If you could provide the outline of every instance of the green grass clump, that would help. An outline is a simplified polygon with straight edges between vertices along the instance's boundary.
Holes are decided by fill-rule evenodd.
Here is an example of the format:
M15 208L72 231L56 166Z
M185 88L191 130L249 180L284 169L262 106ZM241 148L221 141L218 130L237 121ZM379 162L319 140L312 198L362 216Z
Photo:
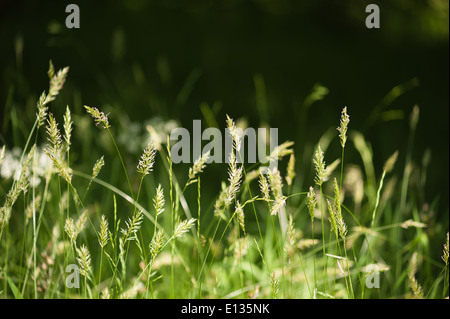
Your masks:
M397 150L386 161L378 181L371 148L362 133L352 130L347 107L343 108L338 129L325 134L316 145L308 167L313 166L315 175L306 189L296 181L297 176L309 176L296 160L293 141L282 142L268 158L280 161L280 166L263 174L261 163L247 165L241 160L240 147L242 140L236 122L227 115L225 122L234 140L226 170L219 164L213 164L229 174L214 197L208 196L210 190L220 185L208 178L210 152L202 154L189 169L173 164L168 134L148 128L153 137L136 160L116 142L114 113L106 114L95 107L84 106L88 114L72 115L70 106L66 107L61 131L56 110L50 114L49 106L63 88L69 68L56 71L50 62L48 94L44 92L37 101L36 117L20 155L4 147L0 151L0 164L3 171L12 170L14 176L1 180L1 197L5 201L0 211L0 297L7 298L439 298L448 296L448 233L440 233L444 246L442 259L430 247L430 226L423 219L409 192L412 176L412 148L419 115L418 106L413 109L410 125L411 135L402 174L396 176L394 167L399 166ZM340 144L340 159L326 160L326 150L338 136ZM80 279L76 288L68 285L68 265L78 265ZM345 151L349 148L361 156L362 167L346 162ZM91 145L87 153L78 143ZM89 115L93 118L95 125L86 124ZM395 183L399 178L402 184L397 192ZM367 283L380 282L376 287Z

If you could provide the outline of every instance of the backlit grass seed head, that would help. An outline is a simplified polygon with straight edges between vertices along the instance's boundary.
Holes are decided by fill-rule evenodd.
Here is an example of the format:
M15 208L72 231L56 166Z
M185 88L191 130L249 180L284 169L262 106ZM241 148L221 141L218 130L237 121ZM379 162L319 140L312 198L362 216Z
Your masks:
M227 120L226 118L227 127L233 140L233 146L236 151L238 151L240 150L241 138L241 133L237 127L236 126L235 122L227 115L226 114Z
M74 221L72 218L68 217L67 219L66 217L64 229L69 238L72 242L75 242L78 234Z
M275 199L275 200L272 204L271 208L270 209L270 214L272 215L276 215L282 208L286 206L286 198L285 196L281 196L281 197Z
M280 160L285 156L293 153L293 150L289 148L295 143L291 141L287 141L283 143L274 148L274 149L269 156L269 160L272 161Z
M314 220L316 204L317 204L317 201L315 193L313 188L312 185L309 189L307 196L307 207L310 214L311 220L312 221Z
M293 179L294 179L296 175L295 170L295 158L294 153L291 153L288 164L287 169L286 181L288 186L292 185Z
M21 192L26 193L28 189L29 185L28 177L31 164L31 161L34 156L36 149L35 145L33 145L28 154L20 169L20 173L16 182L13 183L13 185L6 196L6 199L4 205L0 211L0 228L8 224L11 215L11 211L13 206L17 200Z
M347 226L342 217L341 215L336 221L339 232L339 236L340 234L341 238L345 238L346 236L348 231Z
M67 147L68 149L71 144L70 138L71 140L72 125L73 123L71 117L71 113L69 108L67 105L66 110L66 112L63 118L64 118L64 139L67 145Z
M68 67L58 71L55 76L55 71L51 60L49 64L50 64L48 72L49 80L50 78L49 93L46 95L45 91L41 94L39 99L37 103L37 124L38 128L44 125L47 114L48 109L47 104L55 99L59 92L62 88L67 76L69 69Z
M105 163L104 160L104 156L101 157L101 158L97 160L93 167L92 175L92 179L96 178L101 170Z
M5 206L4 206L0 208L0 229L1 229L7 225L8 225L10 217L11 217L11 211L12 211L11 207Z
M100 227L100 231L98 235L99 237L99 243L102 248L106 247L106 246L108 243L109 237L108 222L104 214L101 217Z
M326 172L326 168L324 160L324 154L319 144L314 155L313 164L314 162L316 174L314 182L319 186L323 185L322 184L325 180L327 176Z
M47 121L48 124L46 129L47 131L48 138L47 138L50 143L50 147L49 145L48 148L54 155L58 154L59 151L62 143L61 135L59 129L58 130L58 125L52 113L49 113Z
M414 275L410 274L408 276L409 282L409 286L411 289L411 290L413 293L414 298L421 299L424 297L423 294L423 290L421 286L417 280Z
M338 183L336 178L334 178L333 185L334 183L335 200L334 207L335 215L335 219L339 233L342 238L345 238L346 235L348 230L346 225L343 219L342 214L340 200L340 191Z
M405 229L412 228L410 227L419 228L423 228L427 227L427 224L410 219L401 223L400 226L401 227Z
M150 253L152 257L153 261L156 257L160 252L161 251L164 244L164 232L161 230L159 230L155 237L153 239L150 244Z
M87 111L94 119L96 123L96 125L100 125L105 129L111 128L110 127L110 126L107 115L106 115L102 112L101 112L95 107L91 107L84 105L84 107Z
M386 173L390 173L392 170L393 169L398 157L398 150L391 155L385 163L383 169Z
M70 217L66 218L65 223L64 229L71 241L75 242L80 232L82 231L87 220L87 210L84 210L76 222Z
M67 166L61 159L59 155L60 154L55 154L51 153L48 149L44 149L44 151L48 156L58 171L59 175L70 184L71 184L72 175L69 168Z
M29 182L27 177L30 164L32 156L35 150L35 146L33 146L29 153L25 162L22 168L18 179L13 185L6 196L6 198L4 206L0 208L0 229L8 225L11 216L12 208L14 204L17 200L21 192L26 193L29 186Z
M266 202L270 202L270 187L264 174L260 174L259 184L262 195L263 193L263 198Z
M37 116L38 124L38 128L44 125L47 115L48 108L46 105L46 96L45 92L43 92L40 97L37 103L37 109L38 111L36 115Z
M242 205L240 203L238 199L236 202L235 214L236 213L239 223L239 224L241 228L245 235L246 232L245 229L245 217Z
M194 218L190 218L192 219L181 221L176 227L173 236L173 238L177 238L181 237L184 233L188 232L190 229L195 223L195 219Z
M292 214L289 214L288 223L287 239L289 244L289 245L294 246L295 244L296 237L295 234L295 225L293 219Z
M330 217L329 219L331 227L331 232L335 234L336 237L338 237L338 228L336 220L336 210L327 198L327 205Z
M156 212L156 216L160 215L160 214L164 211L165 201L163 190L161 184L159 184L157 190L156 194L153 200L154 206Z
M64 84L69 70L69 67L65 67L57 72L55 75L53 71L53 73L50 82L49 92L46 98L46 103L47 103L54 100L57 95L58 95Z
M120 299L135 299L139 293L141 293L145 291L145 288L143 283L139 281L140 282L138 282L130 287L130 288L126 290L120 295Z
M449 251L449 234L447 231L447 236L446 243L444 245L443 253L442 258L446 265L448 265Z
M235 150L230 151L229 159L228 180L229 184L225 191L223 202L224 208L228 207L233 201L236 195L239 190L243 173L243 169L242 166L238 167L235 154ZM218 200L221 200L220 196Z
M269 174L269 179L270 187L274 196L275 200L277 200L283 197L282 190L283 184L282 180L281 175L278 169L275 167Z
M229 168L228 173L229 177L228 178L229 184L227 188L226 193L225 205L226 207L230 205L234 199L240 187L242 175L242 167L243 166L237 167L236 163L236 159L234 155L234 154L233 150L230 154Z
M75 224L76 230L78 235L82 230L83 230L85 225L88 218L88 210L84 209L79 218L77 220Z
M279 292L279 281L275 272L273 272L270 274L269 283L271 287L272 291L272 292L275 298Z
M210 150L202 155L194 162L193 167L189 168L189 184L195 182L196 180L196 176L200 173L204 171L202 170L206 167L206 163L210 156Z
M136 234L139 229L140 229L143 219L143 212L140 210L136 211L136 212L131 219L129 218L125 223L127 227L125 229L121 229L121 231L123 235L123 241L132 240L136 239Z
M335 178L333 179L334 193L334 197L335 195L334 202L336 211L339 216L341 215L341 207L340 203L341 199L340 190L337 179Z
M220 215L222 211L225 207L225 203L227 198L227 192L228 188L225 183L226 182L222 182L221 187L221 191L218 198L215 203L214 206L214 215L216 216Z
M148 175L153 169L154 163L155 163L156 149L153 143L150 142L146 148L145 148L137 167L138 172L144 175Z
M51 160L58 171L60 176L64 178L70 184L72 176L66 164L61 157L61 150L62 140L60 132L58 128L58 125L55 119L50 112L47 120L48 124L46 129L47 131L48 138L47 138L50 143L45 147L44 151L48 156Z
M339 135L342 148L344 148L346 143L347 137L348 123L349 125L350 119L350 118L348 114L347 113L347 107L344 107L342 111L340 122L340 126L336 129L339 131Z
M88 276L91 270L91 259L89 251L85 245L80 246L82 247L76 249L78 257L77 256L77 261L79 265L80 269L80 274L86 277Z
M229 176L229 183L230 183L228 187L226 203L228 206L233 201L235 197L237 192L239 191L242 175L242 167L240 167L234 171L230 171Z

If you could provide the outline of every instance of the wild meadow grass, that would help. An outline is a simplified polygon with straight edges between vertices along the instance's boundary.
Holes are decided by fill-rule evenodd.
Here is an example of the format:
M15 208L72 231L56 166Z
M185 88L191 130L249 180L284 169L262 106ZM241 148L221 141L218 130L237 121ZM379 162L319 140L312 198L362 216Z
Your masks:
M413 108L410 120L410 138L404 163L400 162L398 150L386 159L381 172L376 171L370 144L360 132L351 129L351 109L343 108L341 114L336 114L336 127L331 135L327 133L316 143L308 166L314 169L314 177L303 190L298 187L297 178L307 176L294 141L285 141L274 149L269 158L280 161L278 167L262 175L259 164L245 164L239 151L242 138L232 117L213 120L225 123L232 136L233 147L227 164L208 164L209 152L201 155L188 169L173 163L170 140L165 132L159 132L152 126L147 126L149 139L138 158L133 158L118 141L116 126L120 114L108 113L94 106L84 106L84 115L73 116L68 105L60 118L50 112L49 107L62 90L70 68L56 71L50 62L48 93L44 91L37 101L35 121L29 127L28 139L20 150L3 147L0 154L1 182L0 195L3 205L0 209L0 297L5 298L328 298L445 298L449 292L448 232L438 228L443 252L437 255L431 247L428 230L435 225L432 220L423 218L409 191L410 185L416 183L424 187L425 179L411 173L414 168L426 177L427 161L417 165L412 159L415 132L419 118L419 107ZM210 165L220 166L228 176L213 186L207 176ZM346 162L345 151L350 147L360 155L362 165ZM79 287L71 287L69 277L73 265L79 269ZM327 158L327 148L333 143L340 146L340 158ZM222 185L215 198L204 201L205 191ZM307 104L314 103L313 93ZM430 211L439 205L435 200Z

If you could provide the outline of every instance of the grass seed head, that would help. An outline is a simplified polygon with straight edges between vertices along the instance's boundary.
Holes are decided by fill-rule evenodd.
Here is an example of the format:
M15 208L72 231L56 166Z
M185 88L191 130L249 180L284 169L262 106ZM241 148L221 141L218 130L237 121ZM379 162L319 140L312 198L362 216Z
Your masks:
M307 204L308 210L310 214L311 220L312 222L314 219L315 214L315 210L317 203L317 201L315 193L313 188L312 185L309 189L307 196Z
M160 252L161 251L164 244L164 232L161 230L159 230L155 237L152 240L150 244L150 254L151 254L153 261L156 257Z
M319 186L323 185L322 184L325 180L327 176L325 164L324 159L324 154L319 144L315 153L314 157L313 162L315 166L316 175L315 178L315 183Z
M285 156L293 153L293 151L290 147L295 143L291 141L287 141L279 145L273 149L273 150L269 156L269 160L272 161L280 160Z
M233 148L238 152L239 152L241 143L241 132L236 126L235 122L227 115L226 114L227 119L226 121L228 129L233 141Z
M408 275L409 282L409 286L411 289L411 290L413 293L414 298L418 299L422 299L424 297L423 294L423 290L421 286L415 277L416 276L409 274L411 275Z
M109 129L110 127L109 121L108 120L108 116L101 112L95 107L90 107L86 105L84 105L84 107L87 111L94 119L96 123L96 125L100 125L105 129Z
M289 214L288 223L288 227L287 236L288 242L292 247L293 245L294 247L296 238L295 233L295 225L293 219L292 214Z
M76 230L75 224L72 218L68 217L67 219L66 217L64 229L69 238L72 242L75 242L78 234Z
M61 147L62 141L60 132L58 128L58 124L55 119L52 113L49 113L47 121L48 124L46 129L47 131L48 138L47 138L50 143L50 149L53 154L56 155L59 153Z
M286 178L287 185L292 185L293 179L294 179L296 175L295 170L295 158L294 153L291 153L288 164L287 169L287 174L285 180Z
M388 173L392 171L392 169L393 169L398 157L398 150L391 155L385 163L383 169L386 173Z
M270 201L270 187L264 174L260 174L259 184L261 192L263 195L263 199L267 202L269 203Z
M46 98L45 104L49 103L49 102L54 100L59 93L63 86L66 80L67 75L69 70L69 66L59 70L56 74L53 72L51 77L50 82L49 92Z
M206 167L206 163L210 156L210 150L202 155L196 160L191 168L189 168L189 178L188 185L192 183L196 182L196 176L200 173L204 171L202 170Z
M159 184L157 190L156 194L153 200L154 206L156 212L156 216L160 215L160 214L164 211L165 201L163 190L161 184Z
M82 247L76 249L78 257L77 258L78 263L80 268L80 274L86 277L88 276L91 270L91 259L90 254L88 248L84 245L80 246Z
M191 227L195 224L195 220L196 219L192 218L191 219L180 222L175 229L173 236L174 238L178 238L182 236L185 233L189 231Z
M281 176L279 170L275 167L269 174L269 179L270 187L274 196L275 200L280 200L283 196L282 192L283 184Z
M288 199L284 196L282 196L280 197L275 199L275 200L272 204L271 208L270 209L270 214L272 215L276 215L282 208L286 206L286 199Z
M101 217L100 227L99 238L99 243L102 248L104 248L108 243L109 237L108 222L104 214Z
M153 143L151 141L144 150L144 151L138 164L137 168L138 172L144 175L148 175L153 169L154 163L155 163L156 149Z
M38 111L36 115L37 117L38 128L44 125L47 115L48 107L47 107L45 102L46 98L46 95L45 90L41 95L37 103L37 109Z
M121 229L121 231L123 235L123 242L125 242L128 240L135 240L137 231L139 231L140 228L143 220L143 214L142 210L137 210L136 212L131 219L129 218L125 223L127 227L125 229Z
M328 199L327 200L327 205L330 217L329 219L331 227L331 232L334 233L338 238L338 228L336 220L336 211L335 209Z
M72 127L73 123L71 117L71 113L68 105L66 108L66 112L63 118L64 118L64 139L66 143L67 147L68 150L71 144L71 137Z
M235 212L236 214L241 228L245 235L246 232L245 229L245 217L242 205L240 203L238 199L236 202L236 207Z
M448 265L449 251L449 232L447 232L447 236L446 243L444 245L443 253L442 258L446 265Z
M270 287L271 285L272 292L275 298L276 298L277 294L278 296L279 290L279 280L275 272L271 272L269 280Z
M348 114L347 113L347 107L344 107L342 111L340 122L340 126L336 129L339 131L339 135L342 148L344 148L347 140L347 135L348 125L350 121L350 118Z
M93 167L92 176L91 178L93 179L97 177L100 171L104 165L105 164L104 160L104 156L101 157L101 158L97 160Z
M236 166L235 161L233 166L230 161L229 172L228 170L229 179L228 177L229 184L227 188L226 193L225 205L226 207L230 205L234 199L240 187L242 176L242 166L238 167ZM233 150L230 154L234 154Z

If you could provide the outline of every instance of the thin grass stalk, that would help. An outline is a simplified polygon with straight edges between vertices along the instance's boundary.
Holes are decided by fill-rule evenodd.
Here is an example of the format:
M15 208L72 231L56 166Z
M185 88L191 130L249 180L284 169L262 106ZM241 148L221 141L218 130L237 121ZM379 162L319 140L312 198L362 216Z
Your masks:
M200 175L198 178L197 184L198 182L197 189L197 201L198 211L197 224L198 222L197 229L197 276L199 273L199 268L201 256L201 237L200 239L201 231L200 233L201 227L201 186Z
M325 245L326 247L325 236L324 218L323 203L323 194L322 185L319 186L320 190L320 201L319 206L320 204L321 217L322 235L323 245L322 243L323 251L323 258L325 259L324 268L324 274L325 278L324 283L324 290L326 294L328 291L328 283L327 266L328 258L326 254L326 250Z
M122 157L121 153L118 148L117 144L108 126L106 128L110 136L115 148L118 155L124 172L126 177L130 193L131 196L134 200L134 195L132 189L131 184L127 171L125 164Z

